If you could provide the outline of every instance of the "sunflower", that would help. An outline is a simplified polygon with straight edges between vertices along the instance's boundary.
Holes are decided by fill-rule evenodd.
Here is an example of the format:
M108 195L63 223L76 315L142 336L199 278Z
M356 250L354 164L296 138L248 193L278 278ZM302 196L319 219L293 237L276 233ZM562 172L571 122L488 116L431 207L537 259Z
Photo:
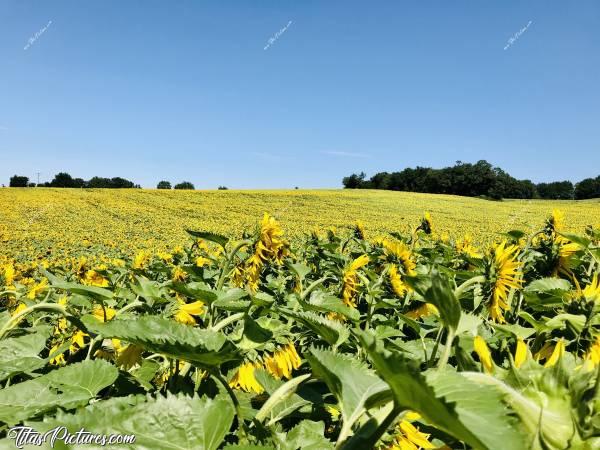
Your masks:
M596 366L600 364L600 336L597 336L595 340L588 350L584 356L584 360L590 361Z
M383 239L378 242L384 247L384 253L391 259L400 263L406 275L413 276L415 273L416 264L414 261L414 256L409 247L404 242L387 240L388 239Z
M33 300L37 297L37 295L41 293L47 289L48 285L48 279L44 278L39 282L37 283L29 289L27 296L28 299Z
M247 392L251 392L260 393L264 392L264 388L258 382L255 377L255 370L261 368L261 364L258 362L244 362L239 368L229 383L230 387L242 389Z
M491 353L489 349L485 340L480 336L476 336L474 339L474 349L477 354L482 365L486 373L492 373L494 369L494 363L492 359Z
M357 239L364 240L365 238L365 230L363 222L359 220L357 220L355 224L354 231L354 235Z
M173 281L182 282L187 278L187 274L181 267L177 266L173 268L171 275L171 277Z
M560 339L556 344L553 349L551 354L544 365L544 367L551 367L555 365L559 360L561 358L565 351L565 345L563 339Z
M417 308L405 314L407 318L408 317L414 320L416 320L424 317L428 317L432 315L439 315L439 311L436 306L430 303L425 303Z
M104 308L100 306L95 306L92 311L93 316L97 318L99 320L103 322L110 320L115 316L116 312L113 308L107 307Z
M145 267L151 258L152 256L150 252L143 250L141 250L135 255L133 263L133 268L136 269L141 269Z
M197 301L188 304L177 296L177 301L178 303L176 312L174 317L176 321L188 325L195 325L196 322L193 316L197 316L201 315L204 311L204 303L201 301Z
M105 278L99 273L95 270L89 270L85 272L84 280L84 284L92 286L104 287L109 286L109 281Z
M254 246L254 252L250 258L243 264L236 266L233 273L233 282L238 286L247 285L252 292L256 292L263 266L270 261L274 261L278 264L282 263L284 258L288 252L288 243L283 238L283 232L276 220L272 217L265 213L260 225L259 239Z
M596 302L600 300L600 281L598 277L598 273L594 274L591 282L582 290L582 294L588 301L592 301Z
M473 241L471 236L468 234L464 236L463 240L456 243L456 251L467 256L471 258L481 258L482 256L477 249L472 243Z
M556 276L560 273L567 275L571 275L574 263L574 255L580 250L580 246L576 243L574 243L561 236L557 236L554 242L558 249L558 258L554 269L552 275Z
M401 298L405 295L409 288L402 280L402 279L395 264L390 266L389 272L389 276L390 282L392 289L397 296Z
M514 364L516 368L520 368L521 366L525 361L527 357L528 350L527 346L524 341L520 338L517 341L517 342L514 359Z
M493 247L488 265L488 274L487 278L490 282L488 289L490 292L490 298L488 307L491 314L492 319L501 323L505 322L503 311L508 310L509 306L507 302L508 296L510 289L519 289L523 283L520 270L522 263L517 260L517 254L520 248L516 245L507 245L506 240Z
M347 306L354 307L357 307L355 297L358 285L358 278L357 271L369 263L369 255L363 254L351 262L343 272L343 278L342 299Z
M4 265L3 271L4 281L4 285L8 287L12 285L15 279L16 275L16 271L13 263L11 262Z
M429 212L425 212L423 219L422 219L420 224L415 231L422 230L424 233L429 235L433 233L433 225L431 216Z
M278 379L284 378L289 379L291 378L292 369L296 369L301 365L301 360L293 344L289 343L275 352L272 356L270 354L263 359L265 369L273 376Z
M385 450L407 450L430 449L437 448L429 440L429 435L418 430L412 423L407 420L401 420L397 427L396 434L393 441Z

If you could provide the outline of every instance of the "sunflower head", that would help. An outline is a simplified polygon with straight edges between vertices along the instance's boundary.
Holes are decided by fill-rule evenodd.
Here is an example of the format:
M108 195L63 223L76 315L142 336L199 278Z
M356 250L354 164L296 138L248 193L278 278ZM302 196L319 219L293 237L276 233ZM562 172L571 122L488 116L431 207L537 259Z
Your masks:
M359 220L358 219L355 223L354 230L354 235L357 239L364 240L365 238L365 230L363 222Z
M487 292L488 298L488 306L492 319L499 322L504 322L503 310L509 310L508 297L511 289L519 289L523 283L521 270L522 264L517 258L519 250L518 245L507 245L506 239L493 247L488 258L486 266Z
M423 217L420 224L417 228L417 230L422 230L424 233L429 235L433 233L433 225L431 216L429 212L426 212Z

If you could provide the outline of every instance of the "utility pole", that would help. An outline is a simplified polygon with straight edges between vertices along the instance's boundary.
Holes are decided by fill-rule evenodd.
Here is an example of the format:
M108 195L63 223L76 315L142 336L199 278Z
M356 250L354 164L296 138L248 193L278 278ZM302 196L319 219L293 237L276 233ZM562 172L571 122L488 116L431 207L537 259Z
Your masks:
M36 187L39 187L40 181L40 172L37 172L37 182Z

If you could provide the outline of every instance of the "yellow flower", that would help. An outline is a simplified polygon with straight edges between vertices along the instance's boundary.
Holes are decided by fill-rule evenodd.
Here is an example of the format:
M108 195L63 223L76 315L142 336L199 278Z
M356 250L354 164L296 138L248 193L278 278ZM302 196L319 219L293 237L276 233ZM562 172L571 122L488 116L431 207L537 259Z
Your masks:
M406 316L414 320L425 317L428 317L432 315L439 315L439 311L436 306L430 303L425 303L413 310L406 313Z
M365 230L364 225L361 220L357 220L355 224L354 233L355 237L359 239L364 240L365 238Z
M565 345L563 339L560 339L555 345L551 355L548 359L544 365L544 367L551 367L555 365L562 356L564 353L565 349Z
M589 349L584 358L585 360L589 360L590 361L596 366L600 363L600 336L598 336L595 341Z
M151 257L151 255L148 251L142 250L138 252L134 258L133 264L133 268L136 269L141 269L147 264Z
M419 431L414 425L407 420L402 420L398 426L396 435L391 445L387 447L387 450L407 450L430 449L437 448L429 440L430 435Z
M158 252L157 255L157 257L165 262L171 262L173 259L173 255L169 253L165 252Z
M123 349L119 349L119 355L117 359L117 365L123 369L128 370L137 364L141 364L141 355L143 351L143 348L133 344L129 344L128 346Z
M94 317L103 322L110 320L114 317L116 313L114 309L109 307L104 308L98 305L93 308L92 313Z
M555 209L552 212L551 216L548 221L549 225L553 231L557 232L558 231L562 230L564 227L564 223L565 215L561 210Z
M558 260L557 265L553 272L554 277L559 273L567 274L567 275L571 274L571 269L573 268L574 258L575 254L580 250L579 244L570 241L562 236L558 236L554 241L558 246Z
M48 281L45 277L41 281L29 289L27 296L27 298L32 300L36 298L36 296L47 289L48 285Z
M488 373L492 373L494 368L494 364L491 355L490 351L484 339L480 336L476 336L474 339L474 349L477 354L484 369Z
M172 280L182 282L186 280L187 274L185 271L178 266L176 266L172 271Z
M403 282L395 264L390 267L389 273L390 283L394 292L397 296L402 298L410 288Z
M493 320L500 322L505 322L503 311L510 309L507 301L510 288L519 289L523 282L520 271L522 263L516 260L519 247L515 245L507 245L506 240L492 248L491 272L489 276L492 290L489 308Z
M591 282L583 289L582 293L586 300L595 302L600 300L600 281L596 272L593 277Z
M411 251L407 245L403 242L399 241L391 241L386 239L382 239L381 243L384 248L386 255L394 257L401 263L404 270L405 274L411 276L415 275L414 270L416 266L413 255Z
M514 359L514 363L516 368L520 368L521 366L525 361L527 357L527 346L524 341L520 338L517 341L517 342Z
M55 356L50 359L50 364L55 365L61 365L65 364L65 360L64 355L63 353L60 354ZM59 347L58 343L51 347L51 348L49 352L49 355L51 355L57 351Z
M197 267L203 267L207 265L210 265L211 261L211 260L205 257L199 256L198 258L197 256L195 263Z
M4 282L5 286L12 286L13 283L16 275L14 264L11 261L10 263L5 264L3 273L4 277Z
M77 351L85 346L85 342L84 338L88 335L80 330L77 330L73 335L71 338L71 344L69 348L69 352L72 354L76 353Z
M88 285L94 286L105 287L109 285L109 281L96 271L94 270L88 270L85 274L84 283Z
M472 236L466 234L462 241L456 243L456 248L457 252L461 253L469 257L474 258L481 258L482 256L478 251L476 247L472 245Z
M183 301L178 298L178 304L177 311L175 315L175 320L181 323L188 325L195 325L196 322L193 316L198 316L203 314L204 308L204 303L201 301L196 301L192 303L187 304Z
M238 369L238 370L229 383L230 387L242 389L247 392L251 392L260 393L264 392L264 388L259 384L255 377L255 370L261 367L259 362L244 362Z
M287 379L291 378L292 369L296 369L301 365L301 360L293 344L289 343L275 352L272 356L266 356L263 361L266 370L277 379L284 377Z
M352 261L343 273L343 278L342 299L347 306L356 307L355 295L357 291L358 281L357 271L368 263L369 259L368 255L364 254Z

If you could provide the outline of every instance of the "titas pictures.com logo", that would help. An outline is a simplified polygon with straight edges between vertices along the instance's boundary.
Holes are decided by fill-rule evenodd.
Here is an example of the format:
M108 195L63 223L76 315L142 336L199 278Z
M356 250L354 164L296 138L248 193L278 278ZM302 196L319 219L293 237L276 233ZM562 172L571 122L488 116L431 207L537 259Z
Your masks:
M41 446L47 443L52 449L60 441L67 445L94 445L98 446L115 445L125 445L135 443L136 435L108 434L95 434L82 428L78 431L71 434L65 426L59 426L47 431L43 433L37 432L33 428L25 426L18 426L10 428L6 436L10 439L14 439L17 448L22 449L26 446Z

